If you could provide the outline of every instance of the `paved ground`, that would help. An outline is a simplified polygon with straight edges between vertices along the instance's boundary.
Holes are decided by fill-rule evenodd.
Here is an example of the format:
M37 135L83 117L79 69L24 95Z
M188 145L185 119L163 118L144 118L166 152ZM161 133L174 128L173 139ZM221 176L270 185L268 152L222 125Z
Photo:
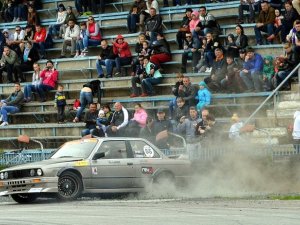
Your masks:
M104 225L154 225L158 224L169 225L197 225L201 224L210 225L233 225L237 224L248 225L295 225L300 223L300 201L259 200L207 199L125 199L117 200L94 198L83 198L77 201L64 203L60 203L52 200L41 200L34 204L26 205L20 205L13 202L7 198L2 198L0 205L0 224L3 225L62 225L95 225L99 224Z

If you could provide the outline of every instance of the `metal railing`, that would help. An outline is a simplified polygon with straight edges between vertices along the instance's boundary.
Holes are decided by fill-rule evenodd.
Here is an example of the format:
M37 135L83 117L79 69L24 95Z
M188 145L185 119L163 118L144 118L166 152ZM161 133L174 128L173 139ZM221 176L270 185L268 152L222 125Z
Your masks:
M292 77L297 70L298 70L298 81L300 86L300 62L289 74L272 92L258 107L248 118L245 122L245 124L248 124L251 120L256 114L268 101L269 100L274 96L285 83L288 79ZM277 111L276 109L275 111L275 118L277 118ZM278 102L274 102L274 108L275 110L276 108L276 103Z

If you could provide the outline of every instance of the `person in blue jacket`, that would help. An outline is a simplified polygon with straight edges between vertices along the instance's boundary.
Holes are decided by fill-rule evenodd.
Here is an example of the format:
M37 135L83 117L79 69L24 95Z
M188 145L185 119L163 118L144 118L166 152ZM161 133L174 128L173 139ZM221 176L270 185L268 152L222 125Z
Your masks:
M201 112L203 108L211 103L211 93L208 89L206 83L203 81L202 80L199 84L199 89L196 98L198 100L197 109L198 112Z

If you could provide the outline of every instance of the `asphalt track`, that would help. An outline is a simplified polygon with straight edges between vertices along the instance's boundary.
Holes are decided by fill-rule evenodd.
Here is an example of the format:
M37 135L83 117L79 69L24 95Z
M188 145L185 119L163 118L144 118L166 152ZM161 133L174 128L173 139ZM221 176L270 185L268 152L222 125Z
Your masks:
M154 225L158 224L165 225L246 225L300 225L300 201L264 200L224 199L109 199L93 198L89 197L80 199L72 202L58 202L54 200L47 200L43 199L33 204L25 205L18 204L7 198L1 198L0 207L0 224L5 225L95 225Z

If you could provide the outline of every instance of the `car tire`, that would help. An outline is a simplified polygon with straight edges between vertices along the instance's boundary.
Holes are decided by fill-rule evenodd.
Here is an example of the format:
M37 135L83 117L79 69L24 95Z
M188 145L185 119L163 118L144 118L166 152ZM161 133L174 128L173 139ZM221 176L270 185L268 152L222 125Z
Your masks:
M83 186L81 178L76 174L74 172L66 171L59 176L58 183L58 193L57 195L58 199L65 201L73 200L76 199L81 196L83 190Z
M28 194L24 193L26 194L12 194L11 197L13 200L21 204L26 204L31 203L37 199L38 197L38 195L36 194Z
M176 190L175 181L174 175L168 172L164 172L160 174L153 180L153 187L155 192L159 193L163 196L169 196L173 192Z

